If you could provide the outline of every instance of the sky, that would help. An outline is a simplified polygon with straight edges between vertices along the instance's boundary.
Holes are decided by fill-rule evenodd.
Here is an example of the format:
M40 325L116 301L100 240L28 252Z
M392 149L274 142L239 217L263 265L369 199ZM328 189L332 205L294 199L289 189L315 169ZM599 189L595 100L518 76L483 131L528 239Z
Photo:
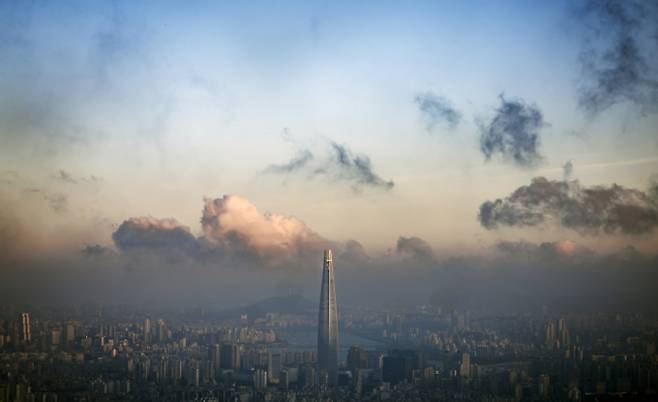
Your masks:
M658 41L658 5L655 1L455 2L189 2L7 1L0 3L0 267L6 298L61 298L74 286L91 289L86 299L95 299L97 284L106 281L122 291L103 293L102 302L114 302L123 291L139 302L159 302L177 286L200 297L180 296L181 303L203 304L239 302L231 292L219 297L207 282L259 289L243 297L293 289L313 295L323 247L337 248L337 282L343 256L345 276L357 284L383 269L382 284L403 280L409 293L421 293L417 301L443 300L431 283L474 271L510 266L546 265L546 269L611 264L636 286L647 278L631 270L653 265L658 251ZM477 294L481 272L470 291Z

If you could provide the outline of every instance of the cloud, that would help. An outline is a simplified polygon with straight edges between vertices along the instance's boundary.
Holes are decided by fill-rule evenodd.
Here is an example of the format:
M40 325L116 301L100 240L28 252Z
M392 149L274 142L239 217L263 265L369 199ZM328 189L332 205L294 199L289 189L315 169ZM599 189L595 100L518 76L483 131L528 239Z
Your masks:
M181 251L185 253L195 253L198 249L198 245L197 240L187 227L180 224L174 219L170 218L166 219L159 219L151 217L136 217L125 220L112 235L113 240L118 249L125 252L144 250L153 250L162 252L177 251Z
M221 198L211 199L206 199L201 222L204 238L212 247L224 249L229 252L244 251L257 255L261 259L272 262L290 261L317 253L330 243L312 230L302 221L294 217L273 213L260 213L254 204L246 199L233 195L226 195Z
M338 251L338 260L347 262L349 264L360 264L367 263L370 259L363 246L360 242L352 239L345 242L344 246Z
M650 179L648 193L649 198L654 201L654 203L658 202L658 175L653 175Z
M104 256L107 255L112 254L112 250L108 248L98 244L88 244L83 247L80 251L82 256L91 258Z
M288 162L284 164L273 164L267 167L264 171L264 173L289 173L296 172L304 168L312 161L314 157L312 153L308 150L304 149L296 156Z
M566 258L583 257L592 255L592 251L585 247L571 240L564 240L549 242L545 242L538 244L528 242L524 240L518 241L501 241L496 244L496 249L510 257L518 258L519 257L548 260L554 260L560 258Z
M642 113L657 111L658 102L658 65L656 61L655 49L658 42L658 3L633 0L588 0L578 12L579 24L586 28L580 60L582 72L582 81L579 88L579 105L591 118L618 103L627 102L639 107Z
M433 254L431 246L427 242L420 238L416 237L402 237L402 236L398 238L396 246L396 253L402 255L410 257L416 259L431 259Z
M324 150L322 157L317 157L307 148L302 149L298 154L287 163L270 165L262 172L266 174L303 174L310 180L320 177L324 177L336 182L349 183L351 188L357 194L365 188L388 190L394 188L394 181L383 179L374 172L370 158L364 154L354 154L346 145L330 142Z
M431 92L425 92L417 95L414 99L414 101L427 121L426 129L429 131L433 130L438 124L444 124L447 128L452 129L456 127L460 122L462 118L461 112L454 108L451 102L444 97L436 95Z
M539 130L546 125L543 115L537 106L525 103L522 99L508 100L501 94L500 99L501 105L495 110L495 115L489 122L478 122L480 133L480 148L486 159L490 160L496 154L520 167L532 167L537 165L543 158L539 152L540 140Z
M357 188L361 186L368 186L388 190L394 188L394 183L392 180L386 181L373 172L369 157L363 154L358 154L354 155L347 146L334 143L331 144L334 152L334 160L337 172L337 178L353 182L353 188Z
M658 224L658 200L652 192L647 193L614 184L610 186L583 186L577 181L551 181L541 177L535 177L530 185L520 187L508 197L485 202L481 205L478 217L481 225L487 229L496 229L501 226L520 227L532 227L551 222L577 231L583 234L614 233L639 234L651 232Z
M60 180L64 182L73 184L77 184L78 182L70 173L62 169L61 169L56 173L57 174L51 177L56 180Z
M52 210L57 213L60 214L64 213L68 211L68 195L60 193L55 193L44 189L36 188L27 188L22 191L26 194L32 194L39 195L42 199L46 201L51 209Z
M149 217L130 218L124 221L112 235L115 244L120 251L127 253L144 251L169 258L174 254L186 256L197 262L234 266L282 266L297 267L315 259L321 254L323 248L343 249L342 245L327 240L308 227L304 222L294 217L273 213L262 213L247 199L233 195L226 195L220 198L205 198L201 221L201 235L195 236L189 229L172 218L160 219ZM345 249L354 251L354 245L348 244Z
M62 182L72 184L77 184L82 182L93 183L97 183L103 181L103 179L94 175L90 175L86 177L77 177L72 174L64 169L59 169L55 174L51 176L51 179Z
M573 163L570 159L562 166L563 170L563 178L565 181L570 179L573 173Z

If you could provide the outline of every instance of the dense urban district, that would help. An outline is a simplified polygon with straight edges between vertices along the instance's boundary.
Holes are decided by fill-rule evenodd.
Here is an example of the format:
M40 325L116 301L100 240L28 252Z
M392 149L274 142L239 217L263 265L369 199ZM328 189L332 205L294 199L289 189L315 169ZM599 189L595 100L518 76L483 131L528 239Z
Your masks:
M339 367L335 385L317 368L317 304L295 295L265 300L254 305L214 314L200 310L171 313L138 310L126 307L84 308L64 308L6 305L0 306L0 402L122 401L378 401L602 401L615 400L644 401L658 400L658 322L656 317L608 313L555 315L548 308L534 314L496 315L427 306L396 310L348 309L340 310Z

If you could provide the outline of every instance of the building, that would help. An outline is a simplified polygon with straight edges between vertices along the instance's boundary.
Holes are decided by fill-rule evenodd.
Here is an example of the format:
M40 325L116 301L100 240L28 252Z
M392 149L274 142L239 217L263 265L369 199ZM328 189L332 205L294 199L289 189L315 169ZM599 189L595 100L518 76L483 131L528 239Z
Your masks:
M412 377L413 370L418 369L420 357L416 351L412 350L394 350L389 352L388 356L383 357L382 370L382 377L383 381L392 384L397 384L405 381L410 382Z
M262 391L266 389L268 385L268 373L266 370L258 369L254 372L253 376L253 380L254 386L257 391Z
M148 318L147 317L144 321L144 326L143 324L144 330L144 340L146 343L150 343L151 341L151 320Z
M465 378L469 378L471 375L470 354L468 353L463 353L461 363L459 369L459 373L461 377Z
M368 352L362 348L357 346L351 346L348 352L347 357L347 367L355 376L358 369L365 369L370 368L368 362L369 364Z
M210 359L211 359L214 370L219 370L221 366L221 347L219 344L215 344L212 346Z
M30 323L30 318L29 313L21 313L21 340L24 342L30 342L31 338Z
M267 369L269 382L273 382L277 378L278 378L281 371L282 365L282 358L281 353L276 353L268 352L268 364Z
M225 344L221 346L220 355L220 361L222 369L240 370L240 350L239 345L235 344Z
M334 268L331 250L324 250L324 256L323 269L319 310L318 328L318 374L326 373L328 385L336 385L338 366L338 326L336 298L334 278Z

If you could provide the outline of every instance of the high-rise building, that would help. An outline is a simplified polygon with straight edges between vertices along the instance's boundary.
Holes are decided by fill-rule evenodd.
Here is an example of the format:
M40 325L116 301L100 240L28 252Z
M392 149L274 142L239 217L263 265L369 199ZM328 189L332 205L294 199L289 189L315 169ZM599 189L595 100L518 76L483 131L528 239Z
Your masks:
M29 313L21 313L21 340L24 342L29 342L31 339L30 322L30 318Z
M255 386L256 391L262 391L266 389L267 388L268 380L268 372L265 370L261 369L257 369L254 373L253 378L254 388Z
M347 357L347 367L353 374L355 376L358 369L365 369L369 368L368 364L369 362L368 355L367 351L360 347L356 346L351 346L348 352Z
M225 369L240 370L240 349L239 345L235 344L225 344L221 346L220 355L220 362L221 368Z
M216 344L212 346L211 353L211 359L213 366L216 371L220 371L219 370L221 366L221 353L220 348L222 347L218 344Z
M146 343L150 343L151 341L151 322L150 318L146 318L144 321L144 340Z
M334 276L334 268L331 250L324 250L323 269L319 313L318 346L318 374L326 373L329 385L336 385L338 366L338 325Z
M411 381L413 370L420 368L420 356L415 350L406 350L394 350L390 351L388 356L383 357L382 362L382 380L391 384L397 384L404 381Z
M279 373L281 372L282 364L282 358L281 353L276 353L268 352L268 365L267 370L268 374L268 378L271 382L275 379L279 377Z
M397 384L403 381L407 378L407 360L403 356L399 356L385 356L383 359L382 376L382 380L390 384Z
M468 353L463 353L461 363L459 369L459 373L461 377L465 378L469 378L470 376L471 371L470 358L470 354Z
M65 329L65 335L66 343L69 344L74 342L75 340L75 327L73 323L69 322L66 326Z
M567 325L566 320L563 318L559 320L558 325L558 333L560 345L561 348L569 348L570 346L570 334Z
M548 348L554 348L556 344L557 338L557 333L555 325L555 324L552 320L550 321L549 321L546 328L545 337L545 343Z

